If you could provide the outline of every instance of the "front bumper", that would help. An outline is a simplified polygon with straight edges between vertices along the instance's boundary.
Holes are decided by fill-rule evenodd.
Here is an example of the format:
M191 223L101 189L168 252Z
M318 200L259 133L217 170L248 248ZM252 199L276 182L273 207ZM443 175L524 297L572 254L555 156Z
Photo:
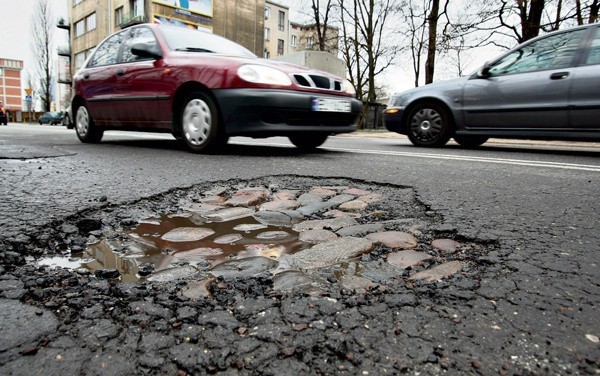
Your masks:
M384 110L382 114L383 114L383 122L386 129L390 131L399 133L406 134L406 131L403 125L403 121L404 107L391 107Z
M263 89L223 89L213 91L223 119L225 133L231 136L240 135L259 137L279 135L286 135L303 132L316 132L334 134L352 132L356 130L356 122L363 104L355 98L335 96L325 94ZM322 112L312 111L312 100L316 97L325 98L346 99L351 101L351 112Z

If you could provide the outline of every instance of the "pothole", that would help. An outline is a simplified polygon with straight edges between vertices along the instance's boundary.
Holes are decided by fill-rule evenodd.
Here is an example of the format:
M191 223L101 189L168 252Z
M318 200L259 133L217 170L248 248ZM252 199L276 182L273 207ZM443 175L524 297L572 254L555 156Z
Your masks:
M59 225L59 231L48 231L39 237L51 241L55 253L44 250L47 257L30 260L41 268L57 266L75 269L86 268L98 277L118 282L184 282L181 293L189 298L208 296L211 282L221 279L232 280L267 276L274 290L289 291L299 289L308 293L322 293L330 289L353 290L368 290L387 283L436 283L462 276L473 277L477 272L479 257L489 252L493 245L460 235L439 216L418 201L412 188L341 179L320 179L288 176L284 177L267 177L250 181L229 181L177 190L125 206L109 207L99 211L84 213Z

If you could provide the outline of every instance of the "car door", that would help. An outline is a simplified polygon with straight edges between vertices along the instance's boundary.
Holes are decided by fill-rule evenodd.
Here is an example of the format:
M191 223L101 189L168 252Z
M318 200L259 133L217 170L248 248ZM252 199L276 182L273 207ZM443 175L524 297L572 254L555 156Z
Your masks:
M568 128L568 95L573 75L573 65L577 52L587 29L576 29L570 31L550 35L517 48L489 65L483 75L475 76L466 82L463 91L463 116L465 127L471 129L487 129L492 130L511 129L533 130L545 128Z
M600 131L600 27L595 27L591 30L592 34L589 44L581 65L574 69L573 80L570 96L570 104L571 126L575 129L589 130L593 129Z
M108 38L98 46L89 60L86 68L82 71L81 88L80 90L83 97L86 98L91 115L98 125L111 125L116 119L117 109L114 101L116 78L116 65L118 61L118 55L122 41L125 35L126 31L114 35Z
M124 41L121 53L121 61L116 72L116 85L115 100L120 103L120 113L119 117L122 124L127 126L150 127L170 127L170 89L168 73L164 68L162 59L137 56L132 53L131 48L134 44L142 43L160 52L160 47L152 31L146 27L133 28Z

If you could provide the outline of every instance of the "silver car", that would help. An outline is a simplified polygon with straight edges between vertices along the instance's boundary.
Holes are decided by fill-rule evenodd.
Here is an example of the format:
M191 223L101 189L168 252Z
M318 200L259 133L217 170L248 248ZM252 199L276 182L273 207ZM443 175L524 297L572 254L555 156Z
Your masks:
M383 114L384 124L388 130L407 135L414 145L428 147L443 146L451 138L466 147L475 147L484 143L489 137L539 139L585 140L600 141L600 24L593 24L550 33L526 42L486 64L475 74L448 81L431 84L395 94Z

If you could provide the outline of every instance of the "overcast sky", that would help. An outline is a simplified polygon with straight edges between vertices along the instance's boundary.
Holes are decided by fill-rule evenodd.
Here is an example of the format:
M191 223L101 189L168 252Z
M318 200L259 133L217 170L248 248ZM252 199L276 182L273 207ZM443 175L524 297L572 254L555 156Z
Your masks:
M0 0L0 58L5 58L24 61L26 71L31 66L32 54L30 45L31 21L35 5L38 0ZM53 7L54 14L57 19L61 16L66 18L67 14L67 3L71 0L48 0ZM56 28L55 35L58 41L66 41L66 32Z

